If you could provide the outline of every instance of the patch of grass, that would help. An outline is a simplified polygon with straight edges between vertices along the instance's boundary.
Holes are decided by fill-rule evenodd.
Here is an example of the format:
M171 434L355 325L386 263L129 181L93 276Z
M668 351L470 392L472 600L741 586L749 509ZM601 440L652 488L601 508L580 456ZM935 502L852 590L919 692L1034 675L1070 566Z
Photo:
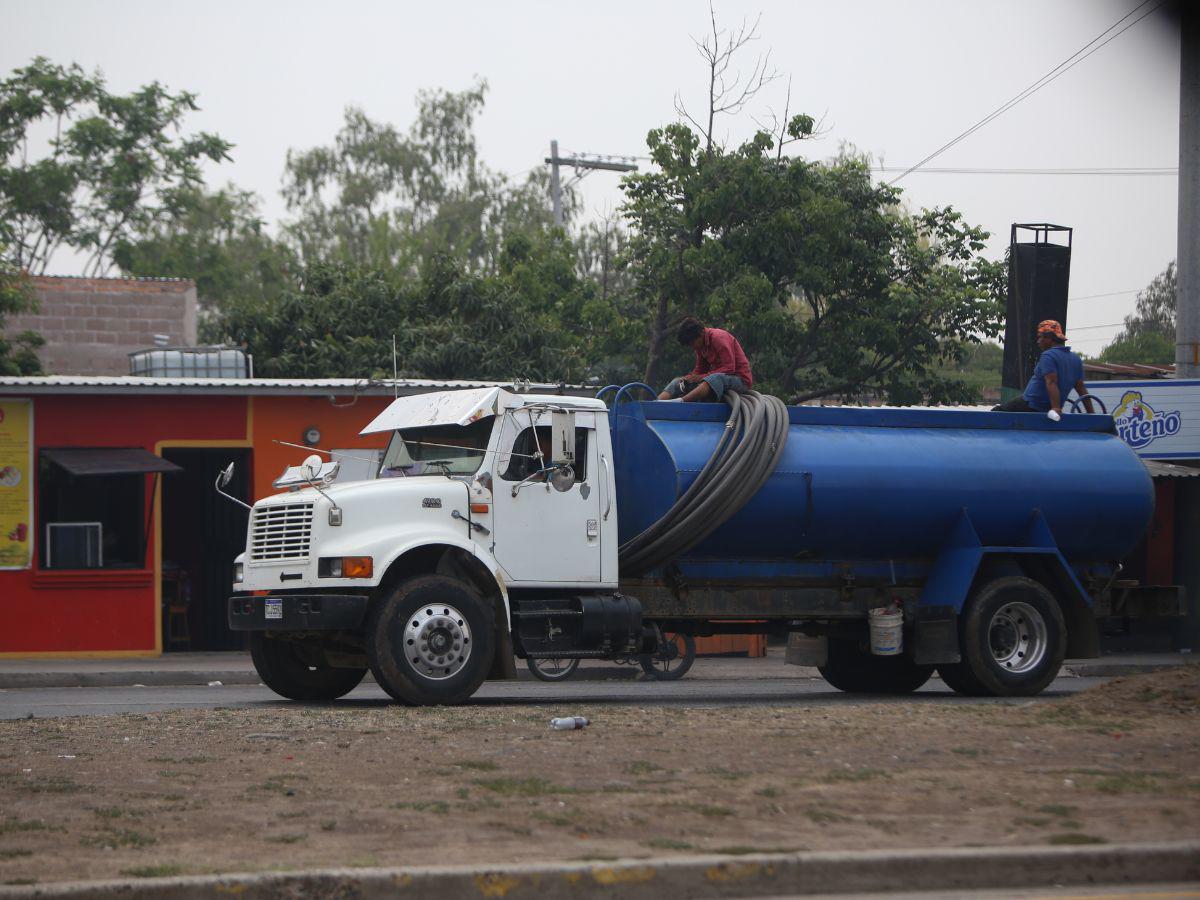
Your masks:
M774 854L783 853L790 853L795 852L795 848L787 847L763 847L743 845L728 846L715 848L711 852L726 855Z
M321 830L325 832L331 832L335 830L337 826L337 820L329 820L321 824Z
M725 806L697 803L683 803L677 805L677 808L696 813L702 816L710 818L719 818L734 817L735 811Z
M186 764L190 765L197 764L201 764L214 761L214 758L201 755L199 756L178 757L164 756L149 757L149 761L157 763L176 764Z
M200 773L177 770L161 770L156 773L159 777L172 779L185 778L201 778Z
M1075 814L1077 810L1075 807L1059 804L1046 804L1038 807L1037 812L1049 815L1061 817L1069 817Z
M80 845L114 849L123 848L140 848L157 843L157 838L129 829L108 829L100 833L85 836L80 839Z
M53 832L61 832L66 830L60 826L53 826L39 820L22 820L13 818L0 822L0 835L19 833L48 831Z
M956 747L951 748L951 752L958 755L969 757L976 757L979 755L980 751L974 748L964 747Z
M625 770L628 774L635 775L643 775L663 771L663 767L651 762L643 760L634 760L626 765Z
M511 822L495 821L485 823L490 827L525 837L532 835L532 829L528 827Z
M9 886L29 886L38 884L37 879L29 878L18 878L3 882L4 885Z
M403 810L410 810L422 812L428 811L436 814L443 815L449 813L449 805L446 801L425 801L399 802L393 805L393 808Z
M120 818L127 816L137 818L141 814L134 813L121 807L94 807L90 810L100 818L110 820Z
M461 787L457 788L455 792L458 799L463 800L467 800L470 795L469 788Z
M819 783L860 782L880 779L887 779L891 777L890 773L885 770L874 768L861 768L857 769L830 770L817 777Z
M184 870L181 866L170 864L142 866L121 870L122 875L139 878L147 878L170 877L182 874Z
M18 788L26 793L43 794L41 793L67 794L80 793L85 787L69 777L52 775L29 779L18 783Z
M297 774L283 774L270 776L263 784L252 785L247 788L247 792L268 792L286 795L290 791L294 791L295 787L291 782L307 781L308 776Z
M1058 834L1049 836L1047 842L1053 845L1074 845L1097 844L1105 844L1109 842L1106 839L1076 832Z
M754 792L757 796L761 796L765 798L777 798L781 795L781 791L774 787L769 786L757 790Z
M1102 778L1091 785L1094 789L1103 793L1115 794L1128 793L1154 793L1160 791L1160 786L1153 776L1142 773L1123 773Z
M266 840L270 842L289 845L298 843L302 841L307 840L308 836L306 833L291 833L267 837Z
M813 807L811 807L805 811L805 815L814 823L822 825L848 821L848 817L832 811Z
M752 773L746 771L736 770L732 770L721 767L713 767L701 771L701 774L706 774L729 780L739 780L749 777Z
M466 759L457 761L453 764L465 769L486 772L496 771L499 767L494 761L486 760L474 760Z
M558 785L539 777L518 778L503 777L490 779L475 779L473 784L497 794L505 796L522 796L526 797L547 796L566 793L577 793L576 789Z
M33 850L18 848L12 849L0 849L0 860L6 860L20 857L33 856Z
M1013 824L1017 826L1026 826L1036 828L1040 828L1055 824L1054 820L1047 818L1042 818L1027 816L1022 816L1014 819Z
M677 850L689 850L694 849L694 845L685 841L668 838L654 838L645 842L645 846L656 849Z

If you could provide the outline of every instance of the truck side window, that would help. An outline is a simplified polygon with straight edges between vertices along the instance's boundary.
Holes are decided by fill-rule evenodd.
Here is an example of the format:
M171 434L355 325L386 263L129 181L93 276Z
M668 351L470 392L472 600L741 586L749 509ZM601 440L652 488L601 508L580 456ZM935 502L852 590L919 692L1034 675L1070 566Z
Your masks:
M535 455L537 448L535 441L540 443L546 464L550 463L551 426L538 426L524 428L518 435L511 450L512 454L508 466L500 475L503 480L519 482L538 471L539 462ZM587 463L588 433L590 429L584 428L575 428L575 467L577 484L586 481L587 473Z

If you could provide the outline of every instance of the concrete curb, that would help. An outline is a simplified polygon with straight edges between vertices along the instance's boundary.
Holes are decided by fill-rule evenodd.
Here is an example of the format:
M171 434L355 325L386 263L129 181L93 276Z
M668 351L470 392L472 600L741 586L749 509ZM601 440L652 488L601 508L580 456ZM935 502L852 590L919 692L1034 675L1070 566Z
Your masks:
M622 860L606 863L572 863L460 868L340 869L299 872L60 883L36 886L0 887L0 898L86 900L199 900L236 895L242 900L272 900L331 897L359 900L437 896L443 900L499 896L512 900L558 900L562 898L621 898L625 900L661 900L667 897L711 898L827 894L882 891L1013 889L1057 885L1187 883L1200 881L1200 842L1093 846L842 852Z
M94 687L173 686L203 686L218 680L223 685L260 685L262 679L253 669L223 670L151 670L69 671L32 671L0 672L0 690ZM580 669L572 676L571 681L635 680L643 674L641 668L613 667ZM522 666L518 671L517 680L533 682L537 680ZM363 683L373 683L372 675L368 673Z

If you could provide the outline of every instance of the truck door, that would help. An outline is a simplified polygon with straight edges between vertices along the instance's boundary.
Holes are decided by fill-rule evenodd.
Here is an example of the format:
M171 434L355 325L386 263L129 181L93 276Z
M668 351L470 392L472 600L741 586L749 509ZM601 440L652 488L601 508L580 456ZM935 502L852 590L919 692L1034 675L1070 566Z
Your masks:
M506 416L501 434L493 496L493 553L512 581L524 583L591 584L601 581L600 499L594 414L576 413L576 482L568 491L558 491L537 474L541 463L535 456L540 442L544 453L550 445L550 423L530 425L523 411ZM533 479L520 486L515 497L512 490L532 475Z

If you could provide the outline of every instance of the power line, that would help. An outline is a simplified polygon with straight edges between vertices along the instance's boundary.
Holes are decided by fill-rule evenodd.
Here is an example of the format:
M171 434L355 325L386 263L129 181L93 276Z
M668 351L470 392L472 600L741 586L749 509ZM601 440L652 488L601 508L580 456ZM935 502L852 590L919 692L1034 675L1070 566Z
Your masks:
M1096 43L1154 0L1144 0L1140 4L1077 51L1019 93L975 124L889 182L889 187L935 158L1019 103L1052 82L1147 16L1151 14L1164 4L1164 0L1098 44Z
M1081 300L1102 298L1116 296L1139 293L1141 289L1132 289L1129 290L1098 294L1077 296L1068 298L1068 302L1073 302Z
M983 168L961 167L929 167L920 169L919 174L990 175L1071 176L1118 176L1122 177L1161 176L1174 177L1178 175L1178 167L1106 167L1084 168ZM910 168L882 166L874 167L881 173L902 172L902 176L916 172L920 164Z

